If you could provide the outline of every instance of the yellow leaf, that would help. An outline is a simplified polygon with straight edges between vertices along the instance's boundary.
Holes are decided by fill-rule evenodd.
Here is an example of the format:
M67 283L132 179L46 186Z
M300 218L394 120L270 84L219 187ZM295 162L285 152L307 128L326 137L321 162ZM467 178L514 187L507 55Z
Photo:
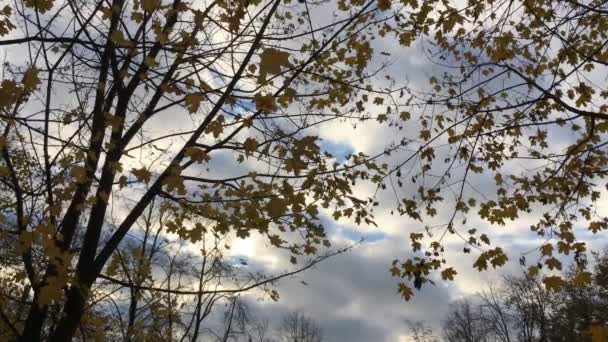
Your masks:
M267 207L267 211L271 218L275 219L278 218L287 211L287 205L285 200L278 197L274 197L268 202Z
M403 298L407 301L408 301L413 297L413 293L412 289L404 284L400 283L402 284L399 284L399 288L398 291L402 297Z
M450 267L442 271L441 276L443 280L448 280L453 281L454 279L454 277L457 273L454 269Z
M32 66L32 67L28 68L26 72L24 74L23 80L24 90L29 92L35 90L41 82L39 78L38 77L38 72L36 68Z
M127 186L127 184L128 178L126 176L122 175L122 177L121 175L118 182L119 184L119 188L121 189Z
M205 162L209 162L210 158L205 151L199 148L195 147L187 147L184 152L187 157L196 162L200 163Z
M410 119L411 118L411 114L408 112L405 111L400 113L400 119L404 121L406 121Z
M270 113L276 111L277 107L275 99L272 95L268 94L269 95L263 95L259 93L258 93L254 96L253 100L256 106L256 109L264 113Z
M37 9L40 13L44 13L53 8L54 0L25 0L25 6L29 8L33 8Z
M190 111L188 112L193 113L197 112L203 99L203 94L199 93L193 93L185 96L185 100L186 108Z
M548 276L543 279L543 282L548 290L553 290L557 291L561 289L564 285L564 280L559 276Z
M592 280L592 275L590 272L584 271L581 271L577 272L574 278L574 284L578 286L586 286L591 284L593 279Z
M179 175L170 175L165 179L164 183L167 187L167 191L170 192L177 191L178 194L185 194L186 192L185 186L183 182L183 178Z
M266 82L268 75L276 75L281 73L281 67L291 67L291 63L289 61L289 53L272 48L268 48L263 51L260 55L260 61L258 83L262 84Z
M391 0L378 0L377 5L379 10L380 9L381 11L385 11L391 8Z
M157 64L154 58L150 56L146 56L144 60L144 64L149 67L153 67Z
M132 45L130 41L126 39L121 31L114 31L111 36L111 39L114 43L120 47L128 47Z
M553 246L550 244L546 244L541 247L541 254L545 256L551 256L553 252Z
M257 141L255 139L251 138L247 138L243 144L243 146L245 149L247 155L251 155L254 151L255 152L258 145Z
M140 168L142 169L132 169L133 176L134 175L137 179L138 181L146 183L146 184L149 183L151 177L151 173L146 169L144 168Z
M530 266L528 269L528 275L532 277L536 277L537 276L539 272L539 268L536 266Z
M161 2L161 0L142 0L141 4L143 9L146 11L151 12L159 8L160 8Z
M223 116L219 116L218 118L210 123L209 124L205 131L207 134L212 133L214 137L214 138L218 138L222 133L224 128L223 129L223 124L224 120Z

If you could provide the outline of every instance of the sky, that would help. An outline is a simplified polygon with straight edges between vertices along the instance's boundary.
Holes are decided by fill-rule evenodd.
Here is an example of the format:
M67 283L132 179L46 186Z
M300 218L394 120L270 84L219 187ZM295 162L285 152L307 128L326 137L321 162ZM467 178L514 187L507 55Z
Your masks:
M544 241L530 232L529 226L538 218L533 214L522 217L506 227L495 228L480 220L472 219L482 231L491 229L490 236L494 245L500 246L507 251L510 261L502 268L479 273L472 266L478 254L462 254L464 243L454 236L448 237L446 244L451 266L459 273L453 282L436 281L436 285L426 285L407 303L397 294L397 280L391 277L389 270L394 259L406 259L411 256L409 233L422 228L422 224L389 212L395 207L395 200L389 192L378 194L381 205L375 209L377 227L359 226L346 222L335 223L326 211L323 220L334 249L350 245L365 239L348 252L335 256L296 276L281 280L275 285L281 297L278 303L262 297L259 292L253 291L243 297L256 317L267 318L276 329L282 316L291 311L300 310L314 318L320 326L327 342L349 341L353 342L376 341L396 342L409 341L407 322L424 321L439 336L442 317L448 312L450 302L472 295L492 283L499 282L502 275L522 273L518 260L521 253L538 248ZM321 138L320 145L322 149L332 153L338 162L344 161L345 156L354 152L363 152L370 155L380 152L391 142L398 142L403 135L418 136L417 127L391 128L374 120L356 124L335 121L321 126L315 133ZM413 88L427 88L429 77L441 71L426 59L420 44L406 50L394 44L386 43L374 46L377 50L391 53L391 71L398 81L407 83ZM285 255L270 246L267 240L254 236L245 240L234 240L230 251L235 258L247 260L249 266L274 274L293 268ZM232 157L218 155L214 157L206 173L228 176L234 169L230 165ZM471 185L479 190L493 191L494 181L485 174L471 179ZM166 130L178 122L160 114L151 125L150 129ZM600 250L607 241L593 235L584 235L592 249ZM445 220L451 211L449 203L440 210L438 221ZM373 191L368 185L357 185L356 190L363 194Z

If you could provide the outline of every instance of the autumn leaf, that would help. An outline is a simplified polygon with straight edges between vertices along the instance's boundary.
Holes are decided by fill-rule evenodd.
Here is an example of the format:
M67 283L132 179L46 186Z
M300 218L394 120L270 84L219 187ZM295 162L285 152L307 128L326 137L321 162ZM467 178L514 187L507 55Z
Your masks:
M24 2L26 6L26 7L33 8L40 12L42 14L48 11L52 8L54 4L54 0L25 0Z
M200 105L204 97L202 93L193 93L186 95L184 99L186 107L190 113L196 113L200 107Z
M268 48L263 51L260 55L258 83L261 84L267 83L266 82L268 75L277 75L281 73L281 67L291 67L291 63L289 62L289 58L290 54L287 52L272 48Z
M141 0L141 5L144 10L148 12L152 12L160 8L161 2L161 0Z
M398 291L401 296L405 301L409 301L413 296L414 295L412 289L409 287L402 283L400 283L399 286Z
M219 116L218 118L209 123L209 124L205 132L209 134L210 133L212 134L214 138L218 138L222 133L224 128L223 125L224 120L223 116Z
M183 177L177 174L172 174L174 175L167 176L164 181L163 184L165 185L168 192L172 192L176 191L178 194L182 195L186 194L186 191L184 183Z
M581 287L590 285L592 283L593 279L591 272L579 270L574 277L573 281L576 286L580 286Z
M548 290L558 291L564 286L565 282L560 276L546 276L543 280L543 282Z
M379 10L380 9L381 11L385 11L391 8L391 0L378 0L377 5Z
M268 213L271 218L276 219L282 216L287 210L287 201L283 199L276 196L275 195L268 203L266 207Z
M252 153L256 151L258 144L256 140L257 139L250 138L248 138L244 141L243 146L247 155L251 155Z
M132 169L132 174L136 177L139 182L143 182L147 184L149 183L151 178L151 174L148 170L144 168L139 168L141 169Z
M114 31L111 36L111 40L118 46L123 47L129 47L133 45L133 43L125 38L123 32L119 31Z
M189 147L184 150L184 154L192 160L198 163L207 162L211 159L210 158L206 152L202 149L197 147Z
M264 95L257 93L253 99L254 104L255 102L256 109L262 112L263 113L271 113L277 110L277 106L275 98L271 95L270 94Z
M448 280L452 281L454 280L454 276L458 273L451 267L446 269L441 272L441 276L443 280Z
M27 70L24 74L23 81L24 89L26 92L30 92L37 89L41 82L39 78L38 77L38 72L36 68L35 67L31 67L27 69Z

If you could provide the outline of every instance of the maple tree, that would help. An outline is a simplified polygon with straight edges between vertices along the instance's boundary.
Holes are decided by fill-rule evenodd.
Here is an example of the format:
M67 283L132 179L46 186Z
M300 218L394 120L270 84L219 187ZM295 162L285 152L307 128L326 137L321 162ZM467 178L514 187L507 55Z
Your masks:
M481 271L502 266L510 258L502 247L491 245L492 232L483 227L511 225L517 219L536 215L532 230L544 239L529 274L562 269L558 254L573 255L578 265L576 282L587 285L592 279L585 269L585 244L576 232L598 233L608 227L608 219L598 210L607 164L604 136L608 130L605 80L597 78L608 62L607 4L600 1L472 1L456 4L441 0L320 1L240 0L181 1L141 0L88 1L24 0L0 10L0 43L7 56L0 88L0 189L3 284L10 288L10 301L23 303L24 311L0 317L20 341L69 340L87 316L94 312L102 280L131 291L140 287L153 296L158 279L124 279L146 271L145 244L125 254L130 236L143 233L136 224L155 201L164 201L163 232L195 247L207 239L264 237L269 245L288 252L294 264L304 255L313 255L330 244L320 219L328 210L334 219L374 225L375 195L362 195L353 188L364 181L395 194L399 201L395 213L419 222L410 236L415 258L394 262L390 272L399 279L399 291L406 300L414 294L408 280L420 289L437 269L444 280L453 280L459 272L447 262L446 242L452 235L464 241L463 253L479 252L473 267ZM357 123L373 118L388 130L406 133L372 157L358 152L341 162L322 148L317 130L328 122ZM409 89L390 75L391 56L377 46L379 41L420 48L441 70L430 79L431 92ZM559 276L549 274L544 279L545 287L557 289L565 284ZM171 318L171 296L156 312ZM472 183L486 176L494 181L481 190Z
M437 269L444 280L453 278L458 270L450 267L446 255L461 239L462 252L478 254L472 266L480 271L503 266L511 257L529 269L530 275L545 274L543 281L547 288L557 290L566 283L560 275L551 274L562 269L563 258L573 258L578 266L575 279L579 285L590 284L591 278L586 266L586 241L591 234L599 234L608 227L608 220L602 201L606 192L608 112L608 85L604 76L608 62L608 7L605 1L467 1L458 3L431 0L402 2L412 7L410 13L397 29L402 44L417 44L433 65L434 72L429 81L430 88L412 91L411 108L402 117L411 121L417 117L415 138L406 136L403 143L412 152L392 165L382 186L417 190L401 192L400 213L420 223L421 228L410 234L412 248L421 254L405 261L395 260L391 272L395 277L413 280L417 288L431 279L429 275ZM519 253L508 253L502 245L491 242L493 228L529 227L528 233L518 230L517 234L539 241L539 247ZM402 281L399 292L407 299L412 295L411 287ZM397 116L393 110L393 122L401 122Z
M267 244L285 252L300 271L331 255L325 254L303 263L306 255L316 255L330 243L320 222L320 211L331 206L362 223L372 223L366 202L353 194L352 185L380 168L364 154L340 163L321 147L315 129L328 121L367 117L365 111L349 104L368 98L370 93L386 96L393 90L375 89L368 67L374 52L369 42L382 25L395 19L381 14L374 2L307 3L276 0L211 1L153 0L78 1L28 0L5 6L0 14L0 45L7 57L0 87L1 138L0 187L3 282L11 286L0 306L20 309L2 311L2 321L13 338L22 341L66 341L74 337L144 339L198 338L196 333L216 294L228 301L242 291L264 285L290 272L267 278L226 269L231 240L255 236L264 238ZM177 305L187 305L191 319L187 327L175 311ZM153 207L163 219L151 226L145 223L147 212ZM312 12L330 8L334 15L312 22ZM125 325L121 331L103 332L118 322ZM190 254L180 253L181 244L188 244ZM127 301L128 313L119 307L111 306ZM276 299L278 294L270 289L269 296Z

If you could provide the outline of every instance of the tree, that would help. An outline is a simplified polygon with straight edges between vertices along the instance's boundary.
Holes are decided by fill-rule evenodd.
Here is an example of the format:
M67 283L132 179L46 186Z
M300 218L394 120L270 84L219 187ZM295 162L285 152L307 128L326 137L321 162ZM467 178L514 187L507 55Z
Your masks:
M144 304L139 281L151 297L156 280L125 281L104 275L129 255L130 265L125 265L124 276L136 276L153 257L143 247L123 254L128 238L142 233L135 225L156 200L165 200L165 235L191 244L195 251L206 233L228 241L260 234L272 246L289 252L293 263L329 244L319 219L321 208L333 208L335 218L352 218L361 223L372 223L366 202L353 194L352 186L383 171L370 156L358 155L341 164L321 147L315 128L331 120L361 120L368 117L363 104L393 95L393 88L376 89L371 80L383 66L369 63L375 54L369 42L383 26L396 18L381 14L374 1L343 3L243 0L198 2L153 0L71 1L17 1L1 9L0 42L7 56L0 91L1 136L0 195L3 249L2 268L15 292L2 301L20 301L24 310L3 317L12 338L24 341L65 341L73 338L83 320L96 312L95 292L103 279L131 289L131 317ZM168 275L163 303L154 310L163 315L161 336L172 336L173 306L180 293ZM336 15L311 21L312 12L330 9Z
M481 218L484 226L503 226L526 215L536 215L531 231L547 239L537 251L542 259L528 268L532 276L542 267L554 270L562 266L557 254L570 255L579 264L577 282L591 282L584 260L586 246L577 233L582 229L597 233L608 228L608 219L597 208L608 165L604 139L608 130L605 80L595 78L607 66L605 2L500 0L453 3L441 0L320 1L256 0L189 2L181 0L24 0L5 6L0 13L0 43L7 56L0 91L1 128L0 203L2 210L3 268L9 270L6 275L25 311L4 316L4 324L23 341L71 339L91 304L91 291L126 237L138 230L133 226L156 198L168 199L172 219L166 232L195 245L204 230L237 239L263 235L270 245L289 252L294 264L302 254L311 255L329 243L319 219L327 212L334 218L372 225L377 193L361 195L353 188L362 181L390 191L400 200L394 212L421 223L410 236L417 256L404 262L395 259L391 273L399 279L399 293L408 300L413 294L409 280L418 289L428 282L430 273L438 270L445 281L457 275L445 254L446 235L464 240L463 253L479 252L474 267L480 271L504 265L510 258L502 247L491 245L491 233L469 218ZM391 129L407 132L373 156L356 154L342 162L323 149L315 130L331 120L355 125L371 118ZM430 80L432 90L410 90L390 75L390 56L374 42L410 47L415 41L440 69ZM546 275L544 285L554 290L565 284L560 276ZM472 181L490 176L495 184L477 190Z
M286 314L283 318L279 329L279 333L283 341L288 342L322 342L323 338L321 329L313 318L301 311L294 311Z
M606 297L602 294L603 286L596 281L604 276L605 253L594 253L593 284L585 285L576 279L580 274L573 265L561 275L565 283L559 290L546 290L539 277L531 277L528 273L518 276L509 275L497 286L491 286L476 295L477 302L456 302L445 320L444 329L446 339L458 341L463 340L471 340L472 331L486 331L488 340L495 341L601 341L608 322L606 320ZM472 326L479 327L473 330Z
M481 291L478 295L481 302L482 319L489 332L495 341L508 342L512 341L511 335L513 320L513 316L510 311L508 305L503 301L504 289L500 288L496 288L490 285L487 290Z
M488 331L481 316L480 308L471 303L470 299L465 299L452 303L450 306L450 310L443 322L443 334L445 339L450 342L480 342L487 341Z
M427 326L424 322L420 321L413 322L408 320L407 323L410 332L409 337L413 338L413 342L439 342L439 337L435 336L431 327Z
M530 277L528 274L520 277L510 276L505 277L505 301L507 306L513 312L514 320L514 325L518 333L518 339L521 341L547 341L547 334L550 330L549 325L549 315L551 308L551 293L545 289L543 285L538 278Z
M416 258L395 262L392 274L423 285L430 271L441 270L443 279L451 279L457 272L446 263L446 243L451 236L464 242L464 253L476 252L478 256L473 266L480 271L503 266L511 257L502 245L491 245L491 227L516 226L519 219L526 217L535 221L530 226L532 235L544 239L539 248L515 257L528 266L530 274L538 274L540 268L554 270L562 268L558 255L571 257L582 267L587 247L581 233L589 231L597 235L608 227L607 213L597 206L603 193L608 163L605 146L608 129L608 82L598 75L605 73L608 62L606 24L608 20L608 8L604 1L538 1L516 0L447 2L438 0L403 1L412 5L412 13L397 27L402 43L418 44L436 68L430 80L430 89L412 93L411 103L420 113L410 109L403 117L418 117L417 138L404 136L404 141L412 152L391 167L386 180L386 187L418 189L414 194L404 191L400 212L420 222L420 229L410 234L414 251L423 251ZM561 277L548 274L543 281L547 288L555 289L564 284ZM402 281L401 291L405 298L411 297L411 289ZM590 282L587 271L582 268L577 281ZM539 257L539 262L526 263Z

